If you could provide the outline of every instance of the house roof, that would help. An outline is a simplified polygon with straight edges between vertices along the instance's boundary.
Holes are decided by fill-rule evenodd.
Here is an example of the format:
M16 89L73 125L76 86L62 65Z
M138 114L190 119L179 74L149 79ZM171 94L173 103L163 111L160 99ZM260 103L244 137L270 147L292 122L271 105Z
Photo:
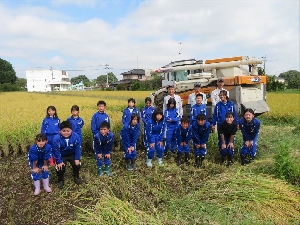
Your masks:
M120 74L124 76L125 75L145 75L145 70L143 69L132 69L132 70L125 72L124 72Z

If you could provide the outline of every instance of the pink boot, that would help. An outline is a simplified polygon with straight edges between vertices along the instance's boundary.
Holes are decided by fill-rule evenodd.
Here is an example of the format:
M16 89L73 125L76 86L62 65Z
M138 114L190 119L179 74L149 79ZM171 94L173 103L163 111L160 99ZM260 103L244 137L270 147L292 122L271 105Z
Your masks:
M33 181L33 182L35 188L34 195L39 195L40 191L40 180L35 180L37 181Z
M43 179L43 186L44 190L48 193L52 192L52 190L49 186L49 178L45 179Z

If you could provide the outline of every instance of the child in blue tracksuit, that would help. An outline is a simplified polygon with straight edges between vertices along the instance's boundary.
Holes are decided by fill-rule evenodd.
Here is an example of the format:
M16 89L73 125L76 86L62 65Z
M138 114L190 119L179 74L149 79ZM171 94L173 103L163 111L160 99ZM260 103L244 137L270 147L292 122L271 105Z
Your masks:
M95 154L96 160L96 162L98 169L99 176L103 176L103 171L102 167L103 165L103 161L104 159L105 168L106 172L111 178L113 175L110 168L111 162L111 152L113 147L114 139L114 135L110 130L110 125L107 121L103 121L100 125L99 131L94 137L93 146Z
M145 106L141 111L141 117L144 124L143 135L143 140L145 148L147 149L148 146L147 145L148 142L147 139L146 129L147 123L150 119L151 120L152 115L155 109L156 108L151 105L152 103L152 101L150 97L146 97L145 102Z
M253 161L256 154L257 142L259 134L260 126L260 121L255 118L254 119L255 115L253 110L248 108L249 109L245 109L244 118L240 119L239 124L238 122L240 131L241 130L243 138L243 145L241 148L241 153L240 151L241 157L241 164L244 165L246 164L246 158L248 154L250 157L250 162Z
M221 145L220 152L222 160L222 165L225 161L226 156L227 158L227 166L231 166L233 163L232 159L234 152L234 143L235 135L237 131L237 124L235 120L233 112L227 112L225 116L226 118L218 127L218 132L222 142Z
M220 124L225 120L225 116L227 112L232 112L234 116L236 123L238 123L238 117L236 113L235 107L233 102L228 99L227 91L225 90L221 90L219 95L220 99L220 100L216 105L214 109L214 111L212 119L212 130L215 130L215 126ZM221 149L222 141L220 136L218 132L218 144L219 150Z
M49 186L49 175L48 162L49 160L52 156L52 151L51 146L46 142L48 142L47 138L45 134L38 134L35 139L35 144L33 145L29 148L28 159L31 170L31 176L35 188L34 195L38 195L40 192L40 177L41 179L40 171L42 172L42 176L43 186L44 190L48 193L52 191L50 187Z
M92 116L91 123L91 129L94 137L97 133L99 133L100 128L100 124L104 121L110 123L110 119L108 115L105 112L106 106L106 102L101 100L97 102L98 111Z
M207 142L209 137L210 131L210 123L206 121L206 115L202 114L198 114L196 118L197 121L193 123L192 128L192 135L194 148L195 160L195 166L199 168L202 164L202 163L205 158L207 152L206 145Z
M181 117L177 108L176 107L176 100L173 98L168 99L167 108L164 113L164 118L166 126L166 137L164 153L165 157L167 155L169 148L171 148L171 152L174 153L175 153L175 147L176 143L172 142L173 133L176 128L178 125L181 118Z
M124 127L125 126L129 125L131 117L132 112L133 113L137 113L136 114L140 115L140 114L139 110L135 107L135 103L136 103L135 99L131 98L129 98L128 101L128 106L125 110L124 108L122 119L122 123ZM140 123L140 121L137 122Z
M60 119L58 118L56 108L53 106L48 106L46 110L46 117L43 119L41 127L41 133L46 135L48 140L48 145L49 143L52 147L54 136L58 134L60 131ZM50 164L51 166L56 165L52 157L50 160Z
M80 139L80 143L82 146L82 128L84 125L84 120L80 117L79 116L79 107L77 105L73 105L71 108L71 112L72 116L66 119L72 124L72 131L78 134L78 135Z
M164 116L162 110L158 109L155 109L152 115L151 119L147 124L146 130L147 134L148 147L147 152L147 159L146 163L148 167L152 167L152 158L153 160L155 149L158 159L158 164L162 167L163 163L162 159L164 147L163 146L163 142L165 129Z
M121 131L120 133L121 137L121 141L124 151L124 156L127 170L132 170L136 169L135 161L137 156L136 147L137 140L140 132L140 123L138 123L139 119L139 115L135 113L132 113L129 125L125 125Z
M181 123L178 125L173 134L174 139L175 138L178 151L177 152L177 164L179 167L182 163L181 159L182 157L183 152L185 156L185 161L186 165L189 165L189 151L190 153L189 143L191 138L192 132L192 127L189 122L189 118L185 117L182 117L180 121Z
M81 179L79 177L81 153L80 139L77 133L72 132L72 124L67 121L63 121L60 125L60 133L56 135L53 139L53 147L52 145L53 156L56 161L56 170L58 181L58 186L61 190L64 186L64 176L66 167L68 161L71 165L73 170L74 182L79 185L81 183Z
M206 105L202 103L203 99L203 95L201 94L197 94L196 97L196 104L193 105L190 109L190 124L193 124L196 120L196 116L199 114L204 114L206 115L206 119L208 122L208 117L207 112Z

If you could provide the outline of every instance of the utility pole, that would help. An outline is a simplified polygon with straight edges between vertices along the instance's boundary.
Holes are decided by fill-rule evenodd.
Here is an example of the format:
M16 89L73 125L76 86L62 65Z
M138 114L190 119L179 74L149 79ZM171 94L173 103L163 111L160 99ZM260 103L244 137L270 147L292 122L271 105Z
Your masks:
M267 60L266 55L262 57L262 61L264 62L263 64L264 72L264 76L266 74L265 65Z
M106 67L103 69L108 69L106 70L111 69L113 68L110 68L108 64L103 65ZM108 71L107 73L107 89L108 87Z

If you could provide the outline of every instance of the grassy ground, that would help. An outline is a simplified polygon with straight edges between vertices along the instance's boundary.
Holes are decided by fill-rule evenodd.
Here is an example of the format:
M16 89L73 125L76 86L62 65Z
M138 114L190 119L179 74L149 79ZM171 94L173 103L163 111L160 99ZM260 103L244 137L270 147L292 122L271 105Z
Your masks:
M170 155L164 162L164 167L158 167L155 160L153 169L146 168L145 163L146 154L143 150L139 150L137 164L139 170L128 172L124 169L123 152L116 150L113 154L112 169L114 177L98 177L93 155L87 152L83 155L81 175L84 184L78 186L73 183L71 170L69 165L65 177L65 188L61 190L57 188L54 168L51 168L51 185L53 192L47 195L43 190L39 196L33 196L33 188L26 156L20 156L13 158L0 159L0 224L165 224L169 225L184 224L299 224L300 218L300 195L297 171L294 171L294 175L287 183L284 179L293 172L291 167L277 167L278 158L284 161L293 158L295 166L300 164L300 133L296 132L294 124L279 125L265 125L262 127L259 139L258 156L256 161L242 168L239 162L238 147L241 143L241 134L237 134L235 161L234 165L229 168L219 164L219 157L215 143L217 139L216 134L211 134L207 158L202 168L196 169L192 165L177 167L174 162L174 156ZM283 150L287 152L284 156L278 156Z

